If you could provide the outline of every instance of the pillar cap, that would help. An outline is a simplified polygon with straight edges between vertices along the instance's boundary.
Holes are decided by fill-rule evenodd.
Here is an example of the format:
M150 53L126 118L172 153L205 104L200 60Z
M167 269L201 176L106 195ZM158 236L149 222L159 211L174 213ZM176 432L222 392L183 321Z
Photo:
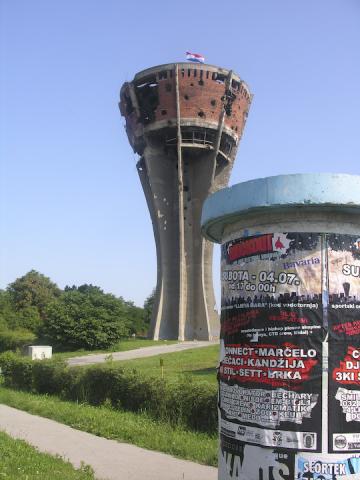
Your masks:
M295 209L324 210L360 214L360 176L347 174L317 173L315 174L296 174L275 176L257 179L237 184L229 188L225 188L209 196L205 202L203 208L201 222L202 234L209 240L216 243L221 243L225 227L234 223L246 216L268 212L285 212Z

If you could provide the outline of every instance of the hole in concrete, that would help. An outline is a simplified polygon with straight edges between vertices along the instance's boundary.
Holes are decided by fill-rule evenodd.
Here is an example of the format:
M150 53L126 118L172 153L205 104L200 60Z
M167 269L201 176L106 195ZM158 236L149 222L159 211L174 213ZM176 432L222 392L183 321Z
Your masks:
M211 103L212 106L216 106L216 100L214 99L212 99L210 103Z
M189 96L186 94L185 93L184 98L185 100L189 100Z
M200 118L204 118L205 117L205 113L203 111L199 111L198 114L198 115Z

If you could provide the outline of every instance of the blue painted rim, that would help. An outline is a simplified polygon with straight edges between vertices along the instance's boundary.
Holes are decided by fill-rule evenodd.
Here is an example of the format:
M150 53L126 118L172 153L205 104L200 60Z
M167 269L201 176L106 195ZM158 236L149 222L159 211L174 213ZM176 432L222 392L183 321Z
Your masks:
M284 175L262 178L240 183L228 188L223 189L209 196L203 206L201 225L203 235L208 239L221 244L224 228L247 215L269 211L286 211L294 208L319 209L347 212L360 214L360 175L321 173L317 174L300 174Z

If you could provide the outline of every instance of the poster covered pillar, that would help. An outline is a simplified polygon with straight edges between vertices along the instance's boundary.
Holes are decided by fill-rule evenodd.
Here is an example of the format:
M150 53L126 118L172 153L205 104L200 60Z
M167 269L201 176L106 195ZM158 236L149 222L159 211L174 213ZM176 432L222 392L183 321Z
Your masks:
M202 232L206 238L221 245L221 350L218 370L219 396L219 480L264 480L350 480L360 479L360 176L333 174L301 174L272 177L245 182L220 191L209 197L204 205L202 219Z

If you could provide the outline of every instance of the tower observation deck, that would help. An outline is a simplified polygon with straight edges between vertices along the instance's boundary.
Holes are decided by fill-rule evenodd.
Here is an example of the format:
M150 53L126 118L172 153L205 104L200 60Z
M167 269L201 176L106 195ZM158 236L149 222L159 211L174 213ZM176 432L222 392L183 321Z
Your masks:
M133 81L123 84L120 94L120 110L126 121L126 130L131 147L140 157L137 168L152 220L157 253L157 284L150 334L154 339L209 340L219 335L219 321L215 306L212 278L212 244L201 237L200 222L203 203L209 194L227 185L248 113L252 97L248 87L233 71L205 64L177 63L153 67L136 74Z

